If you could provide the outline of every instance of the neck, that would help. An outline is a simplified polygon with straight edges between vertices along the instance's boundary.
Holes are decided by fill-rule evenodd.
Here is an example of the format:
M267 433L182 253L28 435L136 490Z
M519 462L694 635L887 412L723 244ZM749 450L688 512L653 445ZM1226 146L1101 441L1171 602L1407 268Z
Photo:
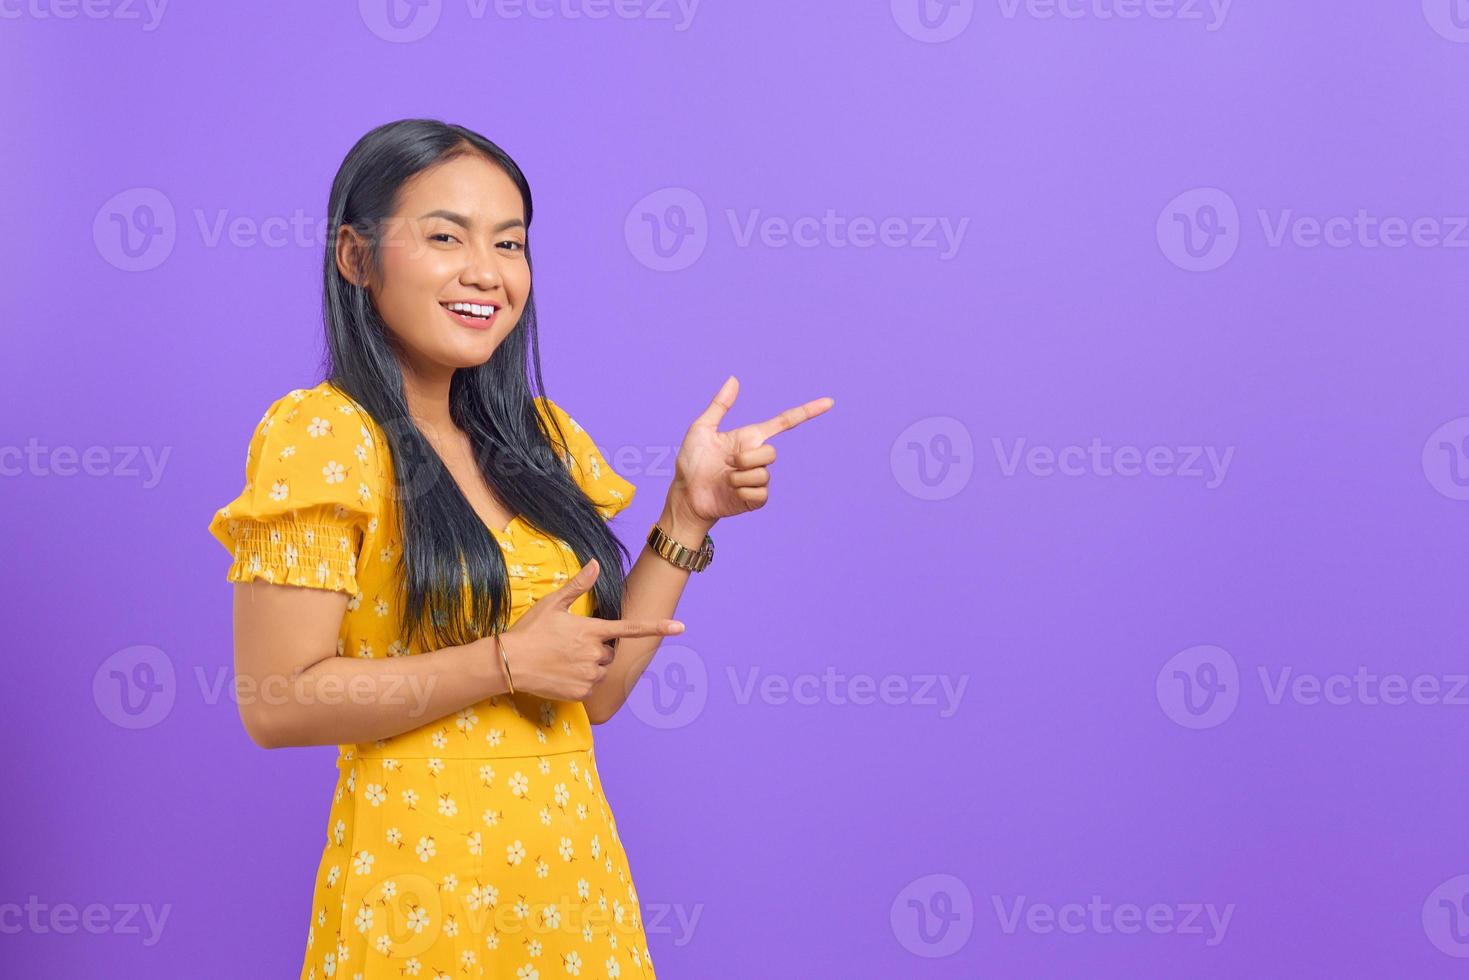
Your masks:
M449 395L454 372L452 368L433 371L417 370L412 364L402 363L402 371L405 397L411 418L420 425L432 430L431 434L448 435L456 431L449 409Z

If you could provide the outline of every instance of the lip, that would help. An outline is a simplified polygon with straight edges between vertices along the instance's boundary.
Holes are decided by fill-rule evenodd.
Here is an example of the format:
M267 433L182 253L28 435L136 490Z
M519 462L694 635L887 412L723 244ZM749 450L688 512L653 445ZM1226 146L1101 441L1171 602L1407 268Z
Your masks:
M492 315L485 319L476 319L459 314L440 304L440 308L455 322L470 329L485 330L492 328L495 324L502 309L497 307Z

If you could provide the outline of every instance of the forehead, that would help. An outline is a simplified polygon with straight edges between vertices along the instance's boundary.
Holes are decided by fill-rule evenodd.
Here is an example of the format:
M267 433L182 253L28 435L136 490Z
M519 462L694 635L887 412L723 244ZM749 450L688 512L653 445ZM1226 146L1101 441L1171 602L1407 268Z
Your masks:
M398 216L415 217L436 209L447 209L478 220L493 221L524 217L523 201L515 184L503 170L478 154L467 154L435 165L415 175L400 189L397 211Z

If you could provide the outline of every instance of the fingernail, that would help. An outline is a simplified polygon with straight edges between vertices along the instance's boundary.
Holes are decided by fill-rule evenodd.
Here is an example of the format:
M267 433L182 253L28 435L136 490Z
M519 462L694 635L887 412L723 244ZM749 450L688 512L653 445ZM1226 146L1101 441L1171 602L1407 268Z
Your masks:
M682 633L685 629L685 625L681 622L675 620L672 624L673 633Z

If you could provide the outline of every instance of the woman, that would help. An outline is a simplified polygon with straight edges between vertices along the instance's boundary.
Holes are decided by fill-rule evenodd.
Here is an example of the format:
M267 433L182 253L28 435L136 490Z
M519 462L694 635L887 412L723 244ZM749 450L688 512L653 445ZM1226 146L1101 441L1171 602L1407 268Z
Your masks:
M526 177L502 150L473 131L431 120L404 120L376 128L355 144L333 181L329 205L334 237L325 260L326 381L285 394L269 407L249 443L245 491L215 514L209 530L233 555L236 672L244 726L262 747L338 744L338 777L311 906L302 978L654 976L630 868L597 772L590 729L616 714L664 637L683 631L672 617L689 575L711 561L714 522L765 505L774 450L765 440L832 407L819 398L762 423L722 432L716 427L738 393L732 376L685 434L661 515L625 578L621 566L628 553L606 522L632 500L635 487L612 469L584 430L554 401L531 393L541 385L528 239L533 207Z

